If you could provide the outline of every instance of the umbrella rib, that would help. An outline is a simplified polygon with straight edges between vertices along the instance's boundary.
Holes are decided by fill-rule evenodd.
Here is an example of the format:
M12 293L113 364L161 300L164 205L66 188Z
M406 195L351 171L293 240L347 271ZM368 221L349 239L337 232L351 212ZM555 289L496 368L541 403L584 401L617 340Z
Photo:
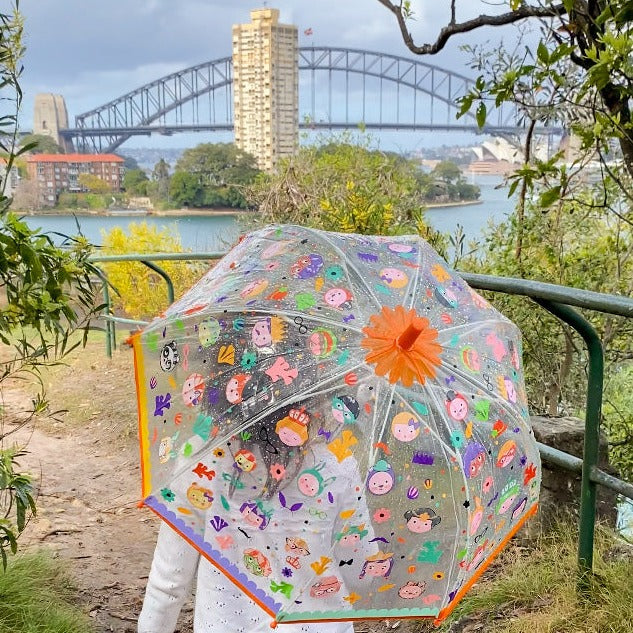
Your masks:
M411 309L415 302L416 296L415 289L417 286L421 268L422 250L421 248L418 248L418 256L417 265L415 271L415 275L414 279L410 280L406 290L406 294L410 295L410 299L408 303L408 308Z
M281 309L274 311L274 315L283 315L291 317L299 317L313 321L322 324L331 326L337 328L344 328L362 334L362 329L351 325L347 323L343 323L328 319L312 314L306 314L305 312ZM270 309L249 309L248 312L250 313L270 315L273 311Z
M474 322L466 322L461 324L457 324L449 327L443 328L438 332L442 334L450 332L454 332L455 330L466 329L472 330L474 325L475 326L483 325L488 323L495 324L501 323L505 326L511 325L515 325L503 317L503 315L499 315L498 317L494 318L485 319Z
M382 304L368 284L365 281L365 279L358 269L352 264L343 250L335 244L324 234L308 227L301 227L305 230L317 236L322 240L326 242L336 251L342 256L342 263L349 272L349 268L356 274L361 285L364 287L368 294L373 300L378 309L382 309Z

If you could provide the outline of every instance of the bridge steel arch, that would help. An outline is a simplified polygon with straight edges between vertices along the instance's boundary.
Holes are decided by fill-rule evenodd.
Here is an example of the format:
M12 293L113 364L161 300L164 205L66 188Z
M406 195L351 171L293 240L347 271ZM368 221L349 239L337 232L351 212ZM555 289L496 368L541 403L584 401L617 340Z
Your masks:
M471 114L464 124L454 123L457 110L457 99L475 84L470 78L415 59L365 50L334 47L300 47L299 52L300 79L309 76L310 105L300 127L334 129L353 128L361 124L368 128L385 129L431 129L479 131ZM75 128L60 131L63 136L71 140L84 151L112 152L133 135L170 134L178 132L231 130L233 126L232 111L232 90L233 70L231 57L224 57L178 71L157 79L96 108L75 117ZM345 116L340 120L332 119L334 73L344 76L345 96ZM379 81L379 121L367 120L367 80L370 76ZM350 117L350 76L359 75L362 81L362 114ZM396 87L396 120L383 118L383 82ZM317 75L327 73L328 103L326 117L317 117ZM489 130L516 131L515 115L508 116L499 111L497 124ZM400 119L401 103L408 106L411 117ZM421 95L431 105L421 114L419 105ZM436 104L443 108L443 120L439 121L435 115ZM404 88L410 95L407 102L401 95ZM375 110L376 97L370 99ZM207 112L208 118L201 117L201 112Z

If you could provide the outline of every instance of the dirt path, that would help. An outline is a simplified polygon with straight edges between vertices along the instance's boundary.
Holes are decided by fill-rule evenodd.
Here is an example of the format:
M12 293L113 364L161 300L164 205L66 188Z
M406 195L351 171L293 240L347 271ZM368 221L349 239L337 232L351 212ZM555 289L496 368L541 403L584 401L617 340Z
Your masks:
M28 454L21 459L21 468L37 476L38 494L38 516L30 522L21 540L21 548L47 546L69 561L86 610L94 620L96 632L132 633L136 631L136 623L150 566L159 519L147 509L139 509L140 487L136 425L136 407L131 350L124 348L108 361L102 344L90 344L87 348L75 354L66 367L56 369L49 377L47 390L52 410L67 409L66 413L56 414L57 421L45 419L12 435L22 445L27 445ZM3 385L5 431L23 415L24 403L31 400L23 385ZM356 624L356 633L374 633L395 629L400 633L420 632L428 629L420 623L373 622ZM178 633L192 633L192 601L188 601L181 613Z

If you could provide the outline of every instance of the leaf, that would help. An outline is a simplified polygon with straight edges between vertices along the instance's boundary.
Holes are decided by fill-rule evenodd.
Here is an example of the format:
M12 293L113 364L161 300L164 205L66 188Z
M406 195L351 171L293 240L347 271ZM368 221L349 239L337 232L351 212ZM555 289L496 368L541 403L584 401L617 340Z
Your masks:
M550 55L546 45L545 45L543 41L540 41L537 48L537 58L541 63L545 64L549 64L550 59Z
M294 512L299 510L303 505L303 503L299 502L294 504L289 508L291 512Z
M550 206L555 202L560 199L560 186L555 186L550 189L543 192L539 197L539 206L546 208Z
M485 103L482 100L477 107L476 112L476 120L479 128L483 128L486 122L487 110Z
M282 492L280 491L278 494L279 500L282 507L285 508L287 507L286 503L287 505L286 499Z

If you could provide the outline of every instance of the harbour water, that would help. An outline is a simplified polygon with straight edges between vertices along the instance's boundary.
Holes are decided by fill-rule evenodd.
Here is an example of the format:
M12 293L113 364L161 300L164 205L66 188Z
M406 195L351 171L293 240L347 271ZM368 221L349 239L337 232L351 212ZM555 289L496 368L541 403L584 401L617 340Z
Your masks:
M75 235L80 231L92 244L101 245L105 234L115 227L120 227L126 231L130 223L146 222L159 228L165 227L179 235L183 247L195 252L224 251L237 237L242 230L238 219L241 214L201 215L144 215L136 213L117 212L111 215L47 215L25 216L30 227L38 227L50 233L58 243L64 235ZM478 239L489 221L500 222L512 211L513 203L507 197L507 190L496 188L501 182L498 176L478 176L474 183L481 187L481 203L473 205L438 207L427 210L426 217L429 223L438 230L452 234L460 224L468 239Z

